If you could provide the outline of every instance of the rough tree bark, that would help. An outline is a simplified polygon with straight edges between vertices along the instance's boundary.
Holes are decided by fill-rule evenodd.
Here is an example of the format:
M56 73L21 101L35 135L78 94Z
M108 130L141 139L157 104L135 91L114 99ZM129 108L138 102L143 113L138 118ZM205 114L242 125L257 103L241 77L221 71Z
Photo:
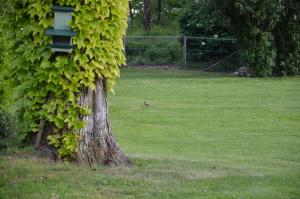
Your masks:
M144 29L147 31L151 30L150 29L150 0L144 0Z
M111 165L130 164L130 161L126 155L122 151L118 145L115 138L112 134L112 131L109 125L107 113L107 106L105 84L103 79L99 79L95 81L96 87L94 91L87 88L82 90L82 96L80 101L80 105L86 107L90 108L93 112L91 114L82 118L86 123L85 127L80 130L80 139L78 145L77 154L77 158L80 164L90 165L105 164Z

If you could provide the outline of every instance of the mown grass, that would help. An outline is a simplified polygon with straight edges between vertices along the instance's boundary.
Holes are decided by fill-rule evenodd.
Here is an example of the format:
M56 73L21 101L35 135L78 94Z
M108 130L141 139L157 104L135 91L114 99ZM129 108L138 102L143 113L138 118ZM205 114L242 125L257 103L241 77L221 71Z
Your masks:
M262 198L300 198L300 78L272 78L262 79L233 77L229 75L188 71L144 69L124 69L116 88L116 96L109 95L110 118L111 124L121 146L134 162L134 166L117 168L101 167L90 168L62 163L51 164L45 159L37 159L29 155L0 157L0 198ZM144 107L144 100L152 105Z

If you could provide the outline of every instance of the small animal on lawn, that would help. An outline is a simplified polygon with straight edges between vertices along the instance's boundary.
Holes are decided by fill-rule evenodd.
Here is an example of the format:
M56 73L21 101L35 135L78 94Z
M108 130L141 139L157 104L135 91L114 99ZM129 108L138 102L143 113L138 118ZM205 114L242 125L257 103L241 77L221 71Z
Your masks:
M145 101L144 100L144 105L145 107L150 106L150 103L148 103Z

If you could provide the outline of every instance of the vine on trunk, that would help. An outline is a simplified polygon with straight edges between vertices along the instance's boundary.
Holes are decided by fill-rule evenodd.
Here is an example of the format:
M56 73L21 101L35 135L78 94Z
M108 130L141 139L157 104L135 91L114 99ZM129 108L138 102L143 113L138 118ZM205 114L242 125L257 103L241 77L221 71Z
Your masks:
M80 105L82 94L82 89L89 88L95 91L97 82L100 78L105 84L105 90L112 91L116 80L120 75L119 67L125 63L124 50L122 39L127 27L127 11L128 2L124 0L58 0L54 1L48 0L26 0L20 1L12 0L11 4L14 10L6 16L6 20L0 21L1 33L1 40L6 39L6 56L2 56L1 78L4 90L5 106L10 110L17 112L23 122L27 124L26 133L38 131L40 121L44 120L52 126L51 130L53 135L49 136L49 141L57 148L61 157L69 157L75 154L74 146L77 146L79 132L85 125L82 116L91 114L91 109ZM51 38L45 35L46 29L53 26L53 15L51 8L53 4L75 8L70 26L78 35L73 38L74 54L54 56L50 49Z

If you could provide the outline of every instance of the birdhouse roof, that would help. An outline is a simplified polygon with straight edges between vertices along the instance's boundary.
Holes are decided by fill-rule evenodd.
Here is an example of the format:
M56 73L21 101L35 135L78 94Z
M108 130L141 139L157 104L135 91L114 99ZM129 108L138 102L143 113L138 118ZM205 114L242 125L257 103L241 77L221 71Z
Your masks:
M60 12L73 12L74 10L75 9L71 7L67 7L54 5L52 8L53 11Z

